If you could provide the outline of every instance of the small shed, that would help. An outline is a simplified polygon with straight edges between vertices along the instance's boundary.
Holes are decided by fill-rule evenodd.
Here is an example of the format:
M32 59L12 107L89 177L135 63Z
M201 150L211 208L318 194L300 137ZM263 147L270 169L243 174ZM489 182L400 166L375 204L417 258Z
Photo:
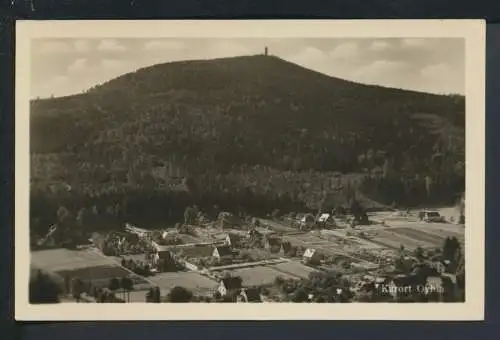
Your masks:
M218 289L218 293L219 292L221 296L225 296L229 294L237 294L242 288L242 279L239 277L229 277L221 279Z
M231 247L238 247L240 244L241 239L240 236L234 233L228 233L225 238L225 244Z
M218 259L220 259L230 257L232 256L232 250L230 246L226 245L222 246L216 246L213 251L212 256Z
M265 249L266 249L272 253L278 253L282 250L281 245L281 239L277 237L273 236L269 237L267 237L265 241Z

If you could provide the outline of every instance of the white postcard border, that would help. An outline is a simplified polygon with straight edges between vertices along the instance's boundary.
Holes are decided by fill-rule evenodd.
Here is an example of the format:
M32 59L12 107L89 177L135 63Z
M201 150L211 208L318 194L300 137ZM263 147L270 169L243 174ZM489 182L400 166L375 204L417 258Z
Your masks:
M313 21L277 20L261 21L255 20L233 21L18 21L16 26L15 135L15 293L15 319L24 321L67 320L340 320L484 320L484 309L485 165L485 34L486 26L484 20L375 20ZM394 303L302 304L284 303L240 304L191 303L187 304L81 304L29 305L28 299L29 265L30 261L29 240L29 136L30 59L30 39L51 38L156 38L165 37L222 38L255 37L278 38L384 38L399 37L410 38L449 37L464 38L466 42L466 220L466 303L414 303L410 304Z

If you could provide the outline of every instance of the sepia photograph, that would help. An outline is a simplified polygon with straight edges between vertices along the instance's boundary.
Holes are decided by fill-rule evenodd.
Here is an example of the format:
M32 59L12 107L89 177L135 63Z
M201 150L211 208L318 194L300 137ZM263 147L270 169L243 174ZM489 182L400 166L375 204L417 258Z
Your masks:
M484 24L480 21L345 21L119 22L18 22L16 77L16 318L25 320L130 319L286 319L334 318L483 319L484 291Z

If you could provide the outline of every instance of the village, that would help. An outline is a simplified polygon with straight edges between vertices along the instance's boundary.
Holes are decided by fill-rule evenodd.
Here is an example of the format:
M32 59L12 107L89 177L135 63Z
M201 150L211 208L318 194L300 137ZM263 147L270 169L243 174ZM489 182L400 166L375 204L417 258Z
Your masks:
M47 274L61 286L61 302L345 302L399 302L407 300L416 301L457 301L463 298L463 287L459 277L463 267L463 253L465 238L463 213L454 208L435 210L418 210L371 212L359 215L348 212L325 212L317 214L282 213L277 211L263 218L221 212L217 218L212 220L196 208L189 208L184 223L163 229L149 230L127 223L121 231L94 232L87 243L73 249L50 247L51 235L58 230L55 226L39 243L44 246L32 251L32 271Z

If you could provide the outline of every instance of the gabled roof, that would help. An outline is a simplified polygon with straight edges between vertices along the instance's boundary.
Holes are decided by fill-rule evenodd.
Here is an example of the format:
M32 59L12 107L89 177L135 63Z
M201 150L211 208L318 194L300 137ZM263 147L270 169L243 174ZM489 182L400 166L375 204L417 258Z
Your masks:
M230 246L217 246L214 248L216 248L219 255L219 256L223 257L222 256L232 255L232 250Z
M267 238L267 243L271 246L279 246L281 243L281 239L277 237L271 237Z
M281 246L284 252L286 253L291 250L292 246L290 242L286 241L281 243Z
M231 243L236 242L238 242L240 239L240 235L233 233L228 233L226 237L227 239L228 237Z
M227 290L241 289L242 287L242 281L240 277L229 277L221 280L222 283Z

